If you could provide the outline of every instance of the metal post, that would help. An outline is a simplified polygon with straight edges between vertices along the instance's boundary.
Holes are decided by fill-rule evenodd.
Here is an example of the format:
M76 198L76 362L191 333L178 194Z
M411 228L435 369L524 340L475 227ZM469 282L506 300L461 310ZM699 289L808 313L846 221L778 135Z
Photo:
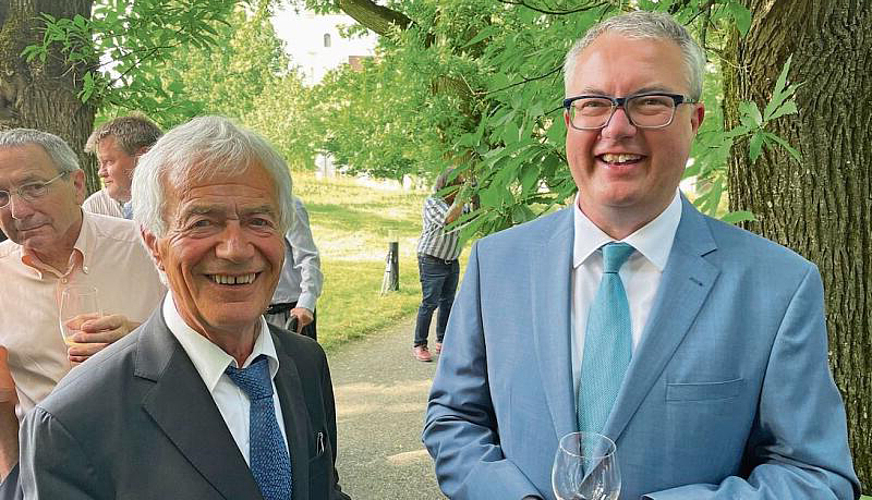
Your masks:
M389 241L388 253L386 259L386 265L383 280L381 292L383 295L389 291L399 291L399 273L398 250L398 241Z

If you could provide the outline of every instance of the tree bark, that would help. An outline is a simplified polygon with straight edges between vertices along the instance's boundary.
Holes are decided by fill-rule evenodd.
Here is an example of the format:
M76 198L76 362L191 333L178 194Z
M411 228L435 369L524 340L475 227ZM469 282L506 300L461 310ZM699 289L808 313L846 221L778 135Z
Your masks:
M43 21L40 14L46 13L58 18L72 18L77 14L89 19L93 0L3 0L0 4L0 129L23 127L54 133L64 139L79 156L80 164L86 173L86 184L89 193L99 189L100 185L96 172L96 161L92 156L84 153L84 146L94 124L95 108L90 104L83 104L76 94L82 87L82 79L89 66L68 64L55 46L50 49L44 63L37 58L28 63L21 55L22 51L29 45L41 44Z
M409 18L402 13L379 5L370 0L338 0L338 6L343 12L354 19L363 26L382 36L388 36L393 25L401 29L405 29L413 22Z
M789 81L802 84L795 97L800 113L779 118L769 130L783 137L802 153L801 164L793 160L783 149L766 149L754 165L750 162L747 142L735 144L729 172L730 210L751 210L759 221L745 224L747 228L793 249L818 265L825 285L830 362L835 379L845 402L854 466L869 495L872 491L872 332L872 182L869 159L872 154L872 12L872 4L867 0L798 0L775 2L768 0L742 0L754 15L751 30L745 38L734 33L726 51L726 60L737 64L724 70L725 118L728 129L738 124L738 102L752 99L762 111L768 101L776 80L789 56L793 56Z

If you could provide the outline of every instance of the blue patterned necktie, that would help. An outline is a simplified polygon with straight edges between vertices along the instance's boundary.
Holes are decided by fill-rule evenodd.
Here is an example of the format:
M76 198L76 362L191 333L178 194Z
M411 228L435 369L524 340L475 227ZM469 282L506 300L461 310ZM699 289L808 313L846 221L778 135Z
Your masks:
M632 354L632 337L629 305L626 293L618 272L620 268L634 251L633 247L625 243L610 243L602 247L603 257L603 275L590 309L585 333L577 409L578 426L581 431L601 433L616 399Z
M290 460L280 428L275 414L273 398L273 390L267 357L260 355L246 368L240 369L228 366L225 372L240 389L247 394L250 400L249 456L250 470L265 500L290 500L292 491L291 468Z

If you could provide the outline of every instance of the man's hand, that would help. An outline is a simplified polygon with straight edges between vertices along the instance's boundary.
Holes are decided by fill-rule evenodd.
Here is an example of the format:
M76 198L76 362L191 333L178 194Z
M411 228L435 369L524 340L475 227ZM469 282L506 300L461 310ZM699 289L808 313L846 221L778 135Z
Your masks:
M68 347L68 357L73 364L81 363L110 344L122 338L141 324L130 321L123 315L116 314L114 315L107 315L85 321L81 325L79 330L69 339L76 344Z
M306 308L300 307L295 307L290 311L291 315L295 316L298 320L297 325L297 329L296 333L300 333L305 326L313 322L314 318L313 312Z

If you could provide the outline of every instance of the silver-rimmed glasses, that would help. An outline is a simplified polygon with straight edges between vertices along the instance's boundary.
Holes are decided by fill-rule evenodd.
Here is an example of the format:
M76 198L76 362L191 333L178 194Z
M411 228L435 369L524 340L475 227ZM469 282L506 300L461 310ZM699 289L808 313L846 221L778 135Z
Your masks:
M49 185L70 172L63 172L48 181L37 181L24 184L16 188L14 187L9 190L0 190L0 208L5 208L11 201L12 193L16 194L21 198L28 202L32 202L47 194Z
M649 93L626 97L613 97L594 95L583 95L564 99L563 104L569 116L569 122L573 128L581 130L595 130L607 126L615 112L619 108L623 108L630 123L639 128L655 129L666 127L671 124L677 107L682 104L693 104L698 102L683 95L663 93Z

